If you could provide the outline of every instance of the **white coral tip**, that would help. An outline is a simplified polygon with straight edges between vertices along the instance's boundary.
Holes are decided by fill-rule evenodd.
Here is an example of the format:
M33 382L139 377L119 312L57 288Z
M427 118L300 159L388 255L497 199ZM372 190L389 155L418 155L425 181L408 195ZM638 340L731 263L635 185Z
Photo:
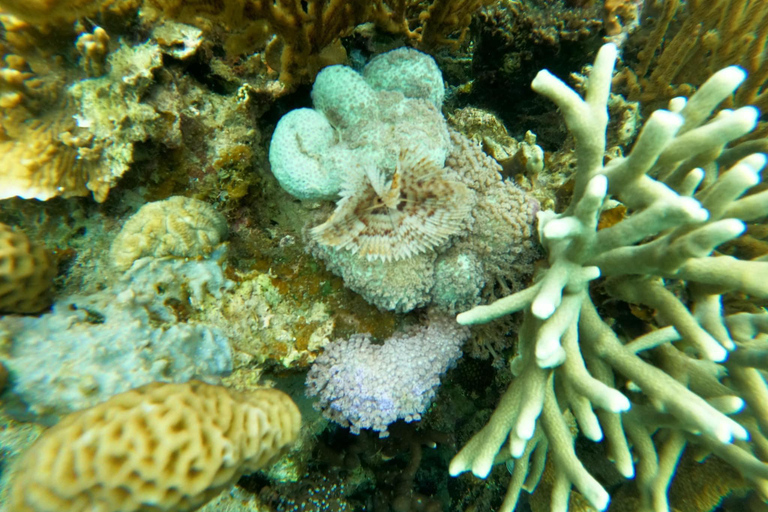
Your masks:
M693 222L705 222L709 217L709 213L706 209L702 207L699 201L690 197L680 197L678 200L679 204L688 216Z
M751 168L755 173L759 173L765 166L768 159L765 154L761 153L754 153L741 160L740 163Z
M707 82L715 82L723 88L723 90L734 91L746 78L747 74L745 70L739 66L734 65L725 68L717 72L708 79Z
M534 301L531 306L531 310L534 316L540 319L544 320L550 317L554 313L556 306L554 302L547 296L538 296Z
M538 350L537 353L537 364L539 367L544 369L557 367L564 363L566 359L566 354L563 348L559 344L550 351L548 352L542 352L540 355Z
M675 97L670 100L668 104L668 110L675 113L680 113L687 104L687 98L683 97Z
M631 407L631 404L629 400L625 395L618 391L615 391L608 394L608 405L611 412L617 413L629 411Z

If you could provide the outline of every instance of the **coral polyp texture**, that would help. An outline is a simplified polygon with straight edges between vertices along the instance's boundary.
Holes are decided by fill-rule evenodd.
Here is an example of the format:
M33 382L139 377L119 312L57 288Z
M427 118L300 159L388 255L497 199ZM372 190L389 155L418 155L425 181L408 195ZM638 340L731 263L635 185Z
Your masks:
M11 313L37 313L49 307L52 301L52 294L51 290L53 278L56 274L56 264L49 252L42 246L32 243L24 233L13 229L8 225L0 224L0 312Z
M307 376L307 395L319 397L315 407L323 411L325 416L357 433L363 428L380 432L381 438L388 435L387 426L399 419L418 421L434 399L441 377L462 356L461 346L469 338L469 329L458 325L452 318L434 317L427 324L396 334L379 345L373 343L369 334L357 334L346 340L338 340L325 347L325 352L316 359Z
M113 265L118 269L127 270L138 259L145 257L159 258L169 256L185 258L203 257L209 255L226 236L228 230L225 218L211 206L202 201L181 196L174 196L165 200L146 204L128 219L112 244L111 257Z
M768 299L768 261L744 260L715 253L716 247L741 235L747 222L768 215L768 193L756 187L767 156L752 151L750 143L729 145L756 128L758 113L752 106L711 114L747 77L742 68L730 67L715 73L690 99L674 98L667 109L654 112L646 122L631 152L604 163L607 105L617 49L612 43L601 48L590 73L585 99L547 71L541 71L533 81L533 89L556 102L574 139L577 160L572 201L563 213L539 212L538 236L547 252L548 265L530 287L485 306L479 306L457 316L461 324L478 324L521 310L524 318L512 367L515 377L486 426L476 434L452 460L449 472L455 476L467 470L484 479L494 463L508 459L512 477L501 511L514 511L521 489L534 490L551 455L555 475L550 504L553 511L566 511L572 486L598 511L608 508L609 493L578 459L569 425L573 417L585 438L606 443L606 453L622 476L635 479L640 494L639 511L669 512L667 490L679 459L688 442L698 445L699 454L714 453L741 473L762 494L768 489L768 465L765 460L768 391L762 371L767 350L768 313L723 306L733 292L759 300ZM600 276L607 296L656 311L644 334L631 340L611 328L610 320L602 318L590 294L590 284ZM619 201L628 210L625 217L598 230L600 215Z
M502 180L499 165L465 137L449 129L440 110L445 93L442 76L432 57L412 49L402 48L374 57L361 74L345 66L330 66L319 73L312 91L314 109L292 110L280 120L273 135L269 155L273 173L286 191L301 199L319 200L338 199L335 210L326 220L308 231L309 250L345 281L346 285L380 308L404 312L429 304L451 311L478 303L484 285L523 276L536 253L532 238L534 215L539 205L512 182ZM517 289L517 282L509 282L509 288Z
M451 236L459 232L467 219L474 202L473 193L462 183L441 178L442 169L435 163L406 150L401 155L397 170L389 181L378 169L370 169L352 176L343 184L341 194L336 210L327 221L311 230L311 236L322 245L347 250L371 260L380 259L385 261L405 259L441 245Z
M301 422L300 412L289 396L275 389L255 389L243 394L199 382L184 384L152 384L120 394L97 406L71 414L42 435L20 460L10 494L10 511L15 512L127 512L148 510L182 512L195 510L233 484L242 474L266 467L286 450L297 438Z

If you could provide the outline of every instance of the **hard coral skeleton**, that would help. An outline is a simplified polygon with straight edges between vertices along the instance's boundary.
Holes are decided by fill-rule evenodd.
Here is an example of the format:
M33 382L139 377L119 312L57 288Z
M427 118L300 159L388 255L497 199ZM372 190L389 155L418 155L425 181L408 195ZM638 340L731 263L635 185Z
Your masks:
M607 455L622 475L635 479L640 490L640 511L669 512L667 490L685 445L691 441L735 467L764 497L768 496L768 387L762 372L768 358L768 312L723 314L723 296L735 292L759 301L768 298L768 262L712 254L717 247L743 234L746 222L768 216L768 192L756 189L767 156L754 152L750 143L727 146L755 129L759 112L753 107L713 112L746 79L746 72L734 65L713 75L690 99L676 98L649 118L630 153L604 164L607 105L617 48L610 43L600 50L590 75L585 99L547 71L541 71L533 81L533 89L556 102L575 141L577 162L572 202L563 213L540 211L538 230L550 264L530 287L486 306L479 306L457 316L460 324L478 324L519 311L525 312L512 369L515 377L487 425L468 442L449 464L452 476L471 470L477 477L487 478L493 464L506 460L513 474L501 511L512 512L523 488L533 492L542 474L547 456L552 455L555 473L551 501L552 511L566 511L573 486L599 511L608 508L609 494L578 459L568 422L574 417L583 435L597 443L605 438ZM635 340L624 339L601 317L590 293L590 282L602 276L608 297L655 309L657 322ZM627 218L598 231L597 222L611 195L628 209Z

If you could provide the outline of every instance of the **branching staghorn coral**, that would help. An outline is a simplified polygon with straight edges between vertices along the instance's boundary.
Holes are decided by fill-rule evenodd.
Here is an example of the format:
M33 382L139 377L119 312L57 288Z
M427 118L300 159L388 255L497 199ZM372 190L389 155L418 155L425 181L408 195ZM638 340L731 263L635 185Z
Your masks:
M522 489L535 489L549 454L554 459L555 477L551 501L553 511L567 510L570 491L573 486L599 511L608 508L609 494L578 460L568 422L574 417L582 433L592 441L606 440L608 455L623 476L637 479L643 511L668 512L667 488L686 443L691 439L738 469L764 496L768 496L768 455L765 435L768 389L760 371L767 354L768 313L722 314L722 294L735 292L762 299L768 297L768 263L711 255L717 246L742 234L745 222L768 215L768 192L747 193L758 181L767 157L738 148L723 150L727 143L748 133L756 127L758 112L752 107L721 111L710 120L711 112L747 78L742 68L730 67L717 72L689 100L674 98L668 110L658 110L648 119L630 155L603 163L608 101L616 47L606 44L597 55L585 99L545 70L533 80L533 89L556 102L575 138L577 162L572 203L563 213L539 212L539 237L548 254L549 266L530 287L486 306L479 306L457 316L460 324L475 324L524 310L517 355L511 364L515 377L488 424L469 441L449 465L452 476L468 470L484 479L495 462L513 459L512 478L501 511L512 512ZM658 328L627 343L601 317L589 293L589 283L604 276L606 292L614 298L656 309ZM610 196L623 203L630 214L619 222L598 231L597 221ZM738 422L727 416L738 412ZM671 290L684 290L681 298Z

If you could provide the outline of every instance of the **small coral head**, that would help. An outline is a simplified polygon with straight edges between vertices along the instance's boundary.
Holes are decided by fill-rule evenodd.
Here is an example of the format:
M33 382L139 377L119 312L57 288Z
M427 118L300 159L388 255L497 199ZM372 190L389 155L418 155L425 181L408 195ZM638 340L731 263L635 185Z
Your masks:
M401 151L397 168L391 179L387 179L383 172L373 167L357 168L343 189L336 209L327 221L311 230L312 237L320 244L347 250L365 257L369 260L395 261L408 258L434 248L461 230L474 204L474 194L462 183L447 179L442 166L419 154L418 150L409 149Z

